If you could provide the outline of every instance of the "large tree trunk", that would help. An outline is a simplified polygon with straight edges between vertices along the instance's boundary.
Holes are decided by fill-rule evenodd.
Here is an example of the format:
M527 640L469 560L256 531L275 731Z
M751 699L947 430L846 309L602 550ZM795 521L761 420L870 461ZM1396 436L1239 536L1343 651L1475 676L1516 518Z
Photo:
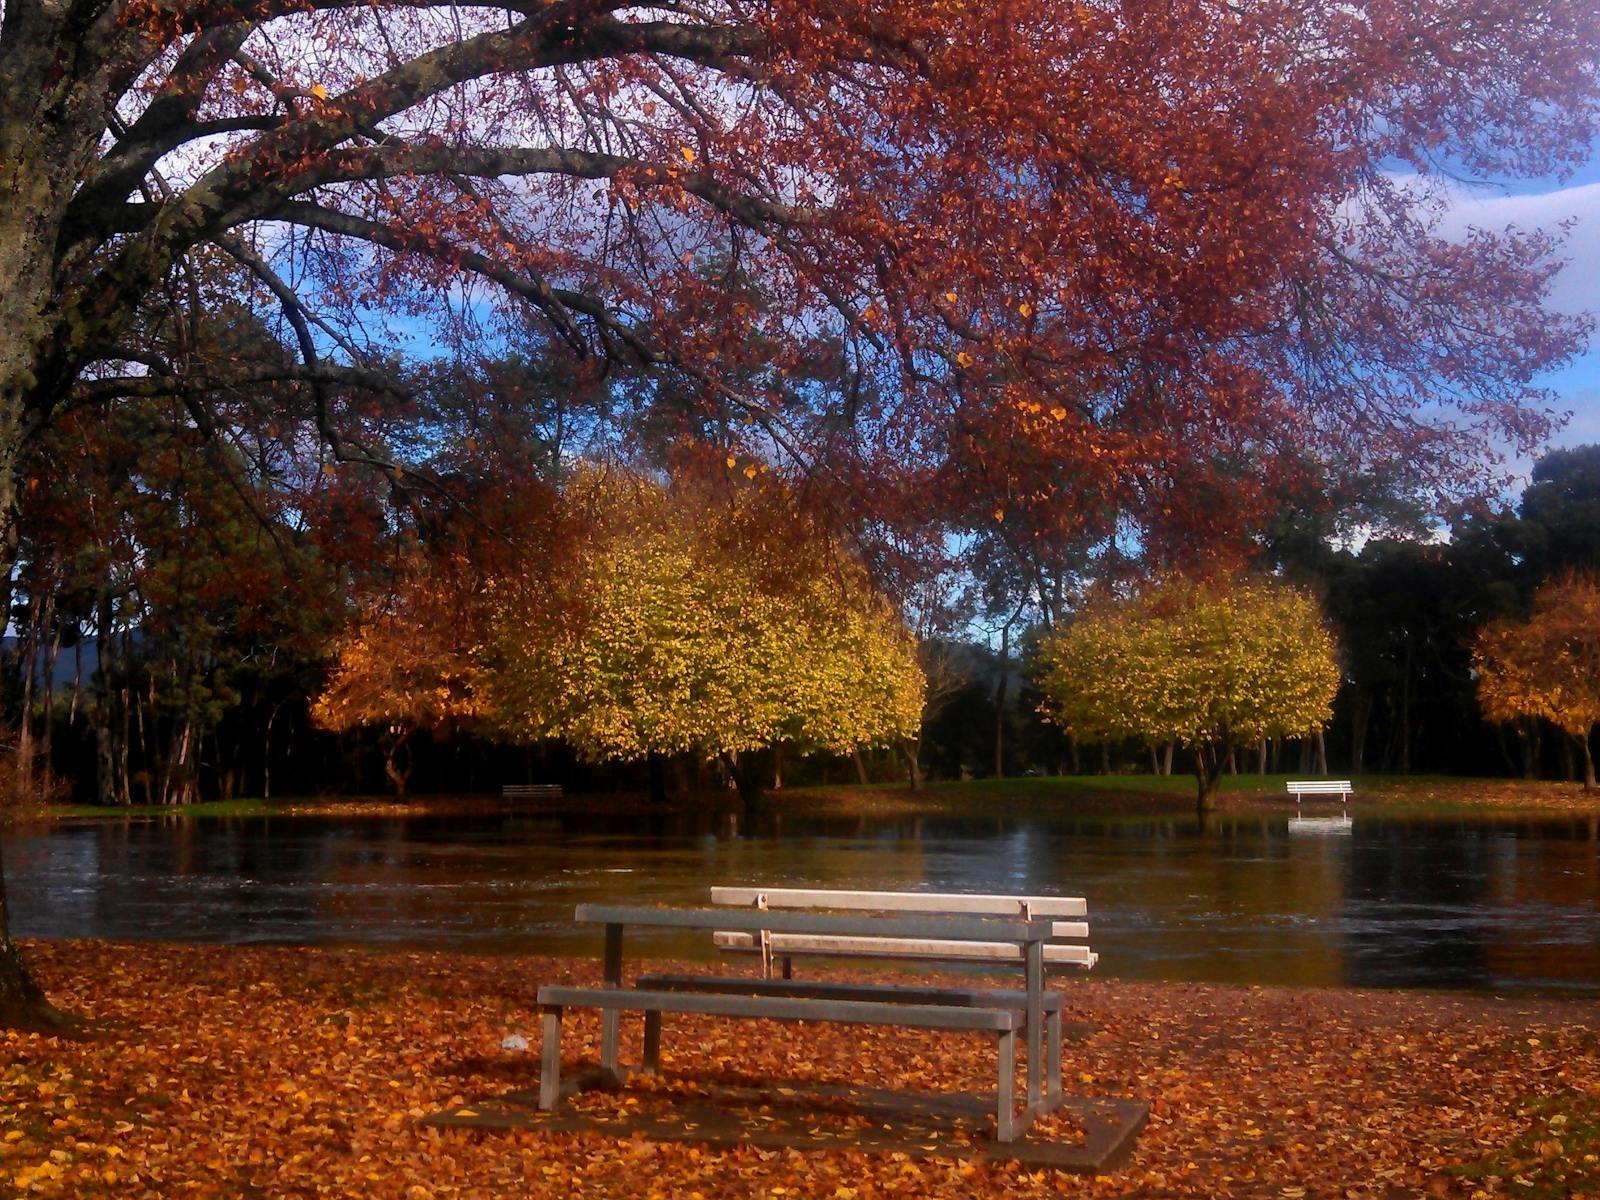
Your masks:
M108 589L102 588L96 602L96 668L92 683L94 694L92 704L96 762L96 803L109 807L116 802L112 719L113 715L111 676L113 668L113 635L111 629L111 601Z
M1004 747L1005 705L1007 693L1009 658L1009 632L1010 626L1009 622L1002 628L999 661L999 669L994 700L995 708L994 749L994 778L1004 778Z
M50 1004L33 978L10 934L3 857L0 855L0 1028L39 1030L45 1032L59 1032L71 1026L72 1020Z
M32 976L11 936L4 864L4 823L0 821L0 1027L59 1032L71 1026L71 1020L50 1004ZM0 468L0 521L6 528L0 532L0 612L9 612L16 552L14 492L11 488L13 477L8 465Z
M58 1031L67 1026L69 1020L49 1003L29 971L9 931L9 910L4 869L4 824L0 822L0 1027ZM5 349L0 347L0 613L10 612L18 539L15 466L20 440L17 381ZM4 314L9 281L0 287L0 316ZM4 243L0 241L0 270L5 266ZM4 183L4 164L0 162L0 183ZM0 319L0 339L4 338L4 321ZM14 206L14 199L0 209Z
M1523 780L1536 780L1539 776L1540 744L1538 721L1533 718L1524 718L1518 722L1516 727L1521 755L1521 769Z
M26 633L18 642L18 663L22 677L22 706L18 729L17 772L20 795L15 798L22 800L30 797L32 790L32 772L35 754L32 731L34 682L41 615L41 605L38 597L34 595L29 598Z
M907 766L909 791L917 791L922 787L923 779L920 764L920 753L921 737L920 733L916 739L906 739L897 745Z
M77 627L77 639L74 646L74 674L67 727L70 732L76 725L82 694L82 664L83 630L80 623Z
M734 782L741 804L744 827L749 831L753 819L758 815L762 807L763 781L768 764L765 755L754 751L747 751L743 754L725 753L721 756Z
M1576 739L1581 750L1584 776L1584 789L1592 792L1597 787L1595 763L1590 744L1591 731L1587 731Z
M1213 803L1215 786L1220 776L1224 757L1221 747L1210 743L1197 743L1193 748L1192 755L1197 786L1197 815L1202 823L1214 807Z
M668 794L665 765L662 755L653 751L647 754L647 764L649 799L652 805L659 808L667 806Z
M387 733L383 736L385 757L384 766L385 775L394 790L396 799L406 799L412 763L409 748L410 730L402 730Z
M53 754L55 685L55 675L62 639L61 625L56 621L50 646L44 663L44 702L40 754L47 780L52 768Z
M1401 682L1400 711L1400 749L1399 770L1402 775L1410 775L1412 763L1411 694L1411 647L1408 641L1404 658Z
M283 700L272 706L264 731L263 742L263 800L270 800L272 793L271 776L273 727L284 705Z
M1353 704L1352 717L1352 750L1351 775L1358 776L1363 773L1365 748L1372 710L1371 698L1364 693L1358 693Z

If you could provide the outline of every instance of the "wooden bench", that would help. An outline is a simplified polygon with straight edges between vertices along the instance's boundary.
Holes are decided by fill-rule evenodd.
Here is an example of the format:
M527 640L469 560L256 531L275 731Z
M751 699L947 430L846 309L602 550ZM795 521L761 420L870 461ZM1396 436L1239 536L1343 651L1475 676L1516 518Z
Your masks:
M507 784L502 787L502 797L506 799L558 798L563 795L562 784Z
M1025 1013L1026 993L1019 989L934 987L924 985L813 981L649 973L638 978L637 988L662 992L763 996L972 1009L1007 1009L1017 1014ZM1064 998L1059 992L1042 992L1041 1003L1044 1023L1045 1095L1052 1100L1062 1093L1061 1065L1064 1034L1063 1011ZM662 1009L645 1013L644 1069L652 1072L659 1068ZM1088 1026L1075 1026L1076 1037L1092 1029ZM1002 1046L1002 1064L1008 1051Z
M574 918L606 925L604 988L541 986L537 995L544 1022L540 1106L554 1109L563 1094L559 1076L562 1013L566 1008L592 1008L602 1011L601 1080L620 1080L618 1019L623 1011L642 1011L646 1021L643 1071L658 1070L661 1014L670 1013L787 1021L813 1021L983 1032L997 1035L999 1046L995 1116L997 1140L1012 1141L1040 1115L1061 1103L1059 1063L1060 1003L1047 1006L1043 986L1045 944L1053 933L1050 921L1014 914L1007 917L885 914L659 909L580 904ZM817 983L766 979L713 979L685 976L648 976L632 989L622 987L622 931L627 924L742 932L760 936L785 935L831 938L880 937L934 943L1012 944L1019 951L1015 957L979 959L1022 966L1027 986L1019 993L963 989ZM1020 1114L1016 1110L1017 1033L1021 1032L1027 1052L1027 1102ZM1053 1052L1046 1092L1044 1026L1049 1017Z
M1086 902L1083 898L1015 895L745 887L711 887L712 904L763 910L840 910L1036 918L1084 918L1079 920L1053 920L1051 936L1044 946L1044 964L1092 968L1100 957L1084 943L1089 934ZM771 977L773 959L779 961L783 979L792 978L792 960L797 957L846 957L943 962L1019 963L1020 947L1004 942L934 941L866 936L850 937L721 931L714 932L713 943L725 953L763 954L763 977Z
M1026 1002L1026 993L1017 989L920 988L901 984L793 984L794 957L866 958L899 961L996 965L1020 962L1021 949L1013 943L803 934L718 930L713 935L714 944L726 954L762 955L761 980L727 980L709 976L649 975L639 985L675 990L717 990L732 985L741 991L772 994L805 994L823 998L854 998L970 1006L1019 1006ZM990 916L1087 917L1086 901L1080 897L727 886L710 888L712 904L764 911L836 910ZM1092 969L1100 957L1082 942L1089 936L1085 920L1052 920L1050 938L1044 945L1044 963ZM1047 1094L1060 1095L1063 995L1047 991L1043 997ZM773 980L774 961L778 962L782 980ZM647 1046L653 1024L647 1016Z

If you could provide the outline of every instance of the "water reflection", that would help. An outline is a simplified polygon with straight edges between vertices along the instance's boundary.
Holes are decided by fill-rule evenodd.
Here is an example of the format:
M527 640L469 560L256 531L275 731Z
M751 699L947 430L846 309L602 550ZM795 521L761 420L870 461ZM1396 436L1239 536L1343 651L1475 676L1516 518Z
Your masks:
M1283 816L1214 821L1203 831L1187 819L1024 820L775 818L740 837L718 816L637 818L486 814L386 819L245 818L66 826L7 838L7 866L17 933L43 937L163 938L229 942L382 943L544 953L589 950L594 939L568 924L573 904L590 900L697 904L710 883L757 881L798 885L1081 893L1088 896L1102 972L1126 978L1600 993L1600 843L1594 821L1400 820L1359 818L1346 836L1291 836ZM635 950L705 956L700 940L662 933Z

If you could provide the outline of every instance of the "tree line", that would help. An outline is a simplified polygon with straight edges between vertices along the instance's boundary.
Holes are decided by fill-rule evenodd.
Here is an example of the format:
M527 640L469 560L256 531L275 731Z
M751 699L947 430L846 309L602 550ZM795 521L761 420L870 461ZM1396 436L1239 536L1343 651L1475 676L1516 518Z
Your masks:
M1569 648L1565 661L1556 647L1541 652L1546 694L1564 669L1575 673L1564 694L1569 705L1600 685L1591 665L1570 658L1586 651L1588 578L1600 570L1600 445L1551 451L1536 462L1518 499L1462 516L1444 528L1388 498L1381 504L1285 509L1264 526L1256 543L1255 572L1295 585L1316 600L1337 643L1338 681L1327 720L1303 737L1266 735L1228 757L1226 770L1405 775L1431 773L1576 780L1585 778L1590 747L1581 705L1564 713L1560 697L1537 702L1531 681L1491 697L1483 687L1485 638L1530 640L1528 614L1542 615L1533 632ZM1130 575L1130 559L1081 560L1074 591L1047 590L1043 602L1007 584L1027 575L1006 564L989 572L977 622L1010 623L1010 633L957 651L970 676L930 721L930 741L942 772L995 773L1189 770L1193 759L1170 735L1104 736L1076 743L1040 714L1054 703L1038 686L1050 676L1050 636L1077 620L1077 598ZM1365 523L1377 511L1387 511L1397 530L1375 533ZM1155 653L1146 665L1153 675L1164 666Z
M483 527L450 508L428 546L416 529L387 527L368 479L353 491L322 484L293 504L267 490L243 495L216 476L218 448L142 417L136 446L117 445L117 428L65 426L51 444L81 488L26 507L5 704L17 736L12 790L121 805L303 792L476 791L539 777L575 788L693 792L728 782L752 794L764 783L1192 769L1196 745L1177 732L1139 728L1130 679L1158 688L1187 632L1157 633L1136 666L1106 661L1117 625L1098 628L1094 596L1126 589L1134 557L1089 561L1057 603L1002 614L1001 636L977 637L1004 586L981 553L943 567L938 612L890 607L843 546L793 531L793 499L734 461L711 486L665 488L635 469L585 467L564 483L562 504L524 495L520 539L487 538L497 553L463 552L483 541ZM1316 661L1264 643L1294 621L1260 608L1224 626L1201 669L1226 674L1226 651L1279 665L1259 711L1272 717L1218 749L1205 771L1425 772L1580 779L1589 760L1572 720L1515 706L1530 690L1483 701L1483 633L1507 637L1547 582L1600 567L1600 446L1547 454L1516 505L1463 518L1444 537L1383 536L1341 545L1332 512L1285 512L1260 534L1256 569L1302 587L1326 612L1338 662L1331 707L1297 729L1281 723L1297 684L1318 674ZM1092 662L1077 700L1050 684L1072 632ZM903 622L921 613L920 643Z

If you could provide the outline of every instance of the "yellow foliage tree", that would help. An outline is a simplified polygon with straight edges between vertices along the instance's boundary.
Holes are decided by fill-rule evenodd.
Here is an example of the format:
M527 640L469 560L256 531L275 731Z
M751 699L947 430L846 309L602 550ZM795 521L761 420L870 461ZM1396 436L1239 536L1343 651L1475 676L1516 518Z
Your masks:
M464 583L462 564L430 563L419 558L408 564L391 596L373 604L336 645L336 662L326 686L311 708L313 723L337 733L368 726L380 727L385 755L385 774L398 795L405 795L410 771L409 739L415 732L478 722L487 712L487 678L478 634L480 591Z
M1504 723L1524 719L1545 719L1572 737L1581 748L1586 790L1597 786L1590 736L1600 720L1600 578L1575 572L1543 585L1536 594L1527 619L1493 621L1481 630L1473 648L1479 704L1487 720Z
M728 760L748 800L757 786L753 771L736 767L740 755L778 745L840 753L913 736L921 720L924 681L911 638L853 561L801 531L777 546L755 540L738 504L710 502L703 494L676 495L638 476L591 471L573 482L565 503L583 516L588 542L558 579L507 587L497 598L493 623L495 724L513 739L560 737L591 761L686 753Z
M1178 580L1150 589L1132 600L1098 606L1041 643L1043 714L1076 737L1088 742L1134 739L1150 742L1176 740L1190 750L1197 779L1199 812L1205 813L1228 750L1269 737L1309 735L1327 723L1339 679L1335 641L1317 603L1301 591L1267 580L1206 583Z

